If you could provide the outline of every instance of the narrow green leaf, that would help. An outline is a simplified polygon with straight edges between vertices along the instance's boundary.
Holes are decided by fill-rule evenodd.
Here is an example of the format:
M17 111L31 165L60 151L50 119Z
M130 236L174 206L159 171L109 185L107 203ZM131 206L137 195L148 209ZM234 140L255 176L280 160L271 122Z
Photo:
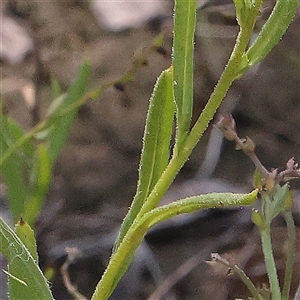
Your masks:
M20 138L24 135L24 132L20 126L10 117L6 115L4 115L0 110L1 137L2 141L6 146L5 145L6 149L4 147L3 150L5 150L11 146ZM22 147L19 152L19 155L25 155L22 157L23 161L27 157L32 157L34 153L34 149L33 145L31 141L28 141L22 145Z
M38 256L36 242L34 234L34 232L31 228L27 222L26 222L21 218L17 223L15 226L14 230L16 234L30 253L36 263L38 263Z
M174 95L177 111L176 115L177 119L176 148L177 150L185 139L190 129L190 125L192 113L193 99L193 59L194 37L196 14L196 0L176 0L174 8L174 28L172 62L174 70Z
M34 149L32 145L32 140L25 143L4 162L1 166L0 173L7 188L8 202L10 211L15 222L19 219L24 209L24 202L28 192L27 184L29 181L29 177L28 170L32 164L32 160ZM0 122L1 126L0 135L0 154L4 155L17 140L24 135L22 130L11 118L0 113Z
M296 12L299 2L299 0L277 0L272 12L266 23L265 23L258 36L246 53L249 63L249 68L262 60L273 48L280 40L286 31L294 16Z
M47 192L49 187L51 176L51 165L50 156L47 149L45 144L39 144L36 151L35 162L32 171L31 169L32 185L30 191L26 200L24 208L23 219L27 221L31 225L33 224L41 208L45 198Z
M53 163L57 157L61 150L65 142L66 136L78 109L77 105L71 110L64 114L60 114L61 110L71 105L81 98L85 93L90 72L90 66L88 63L84 63L82 67L80 68L78 77L76 79L69 89L66 97L52 116L52 124L48 134L49 142L49 152L51 156L51 162Z
M154 88L154 90L150 100L150 104L148 113L146 123L143 141L143 147L141 157L139 173L138 192L144 194L144 198L146 198L160 177L168 162L170 157L170 141L171 137L174 112L174 106L172 86L172 78L173 80L172 67L162 72Z
M168 163L170 156L170 143L174 113L174 106L172 84L172 68L169 68L161 73L157 80L150 100L143 140L143 147L140 162L139 173L139 177L136 195L128 214L123 222L117 244L118 245L136 216L153 187L157 182Z
M237 206L243 206L252 204L255 200L257 196L258 190L254 190L248 194L218 193L204 194L196 196L190 197L184 199L178 200L167 205L161 206L154 209L145 214L137 223L147 227L147 229L159 222L163 221L179 214L192 212L201 209L217 208Z
M67 96L67 93L63 93L56 97L54 99L49 106L47 110L47 116L54 116L56 112L58 112L62 107L63 106Z
M272 198L271 205L270 210L271 208L271 217L272 219L276 217L277 215L285 210L285 203L287 194L289 190L288 185L288 184L281 186L277 184L276 184L273 189L271 193L272 193Z
M249 205L255 201L258 191L257 189L248 194L216 193L207 194L191 197L173 202L167 205L155 208L148 212L140 218L137 218L124 237L119 246L118 250L113 253L107 270L114 270L114 276L106 280L105 282L101 281L97 286L93 296L91 300L103 299L107 299L110 295L131 262L137 247L141 242L148 229L154 225L182 213L189 213L197 210L220 207L241 206Z
M0 218L0 250L7 260L9 266L8 273L10 274L9 279L9 299L12 300L48 300L52 300L53 298L46 280L38 266L30 253L18 237L6 223Z

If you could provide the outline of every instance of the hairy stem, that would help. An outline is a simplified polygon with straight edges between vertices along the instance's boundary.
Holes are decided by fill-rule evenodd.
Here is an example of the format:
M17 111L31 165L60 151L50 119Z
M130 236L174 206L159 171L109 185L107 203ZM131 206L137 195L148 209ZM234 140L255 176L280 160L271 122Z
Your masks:
M263 253L267 271L271 292L271 299L274 300L282 299L281 294L278 277L273 252L271 239L271 235L270 224L266 224L266 228L260 229L260 233L262 246Z
M161 198L168 188L181 168L188 158L201 137L208 126L209 123L221 103L232 83L236 78L241 66L242 57L252 32L253 25L249 25L245 31L242 27L237 38L236 44L227 65L206 105L194 126L178 151L175 152L168 166L155 186L141 210L139 215L141 215L153 208L157 205ZM254 16L252 22L254 22Z
M296 241L295 226L292 214L293 213L289 210L290 211L284 211L283 214L287 227L289 241L289 245L288 249L287 256L285 271L284 283L283 287L282 296L282 300L288 300L289 298L290 289L292 277L293 269L293 265L295 254L295 245Z
M155 208L162 197L173 181L175 177L186 161L207 127L209 122L212 118L233 81L235 80L240 69L242 57L251 35L253 24L246 30L241 29L237 38L237 41L230 59L215 89L202 113L178 152L174 153L167 167L153 189L137 216L137 220L152 209ZM134 222L123 239L119 246L114 253L106 270L97 286L92 299L106 299L112 291L111 289L117 284L116 279L120 272L120 265L126 261L126 265L130 263L134 252L140 243L142 238L138 239L132 239L135 232L131 229L136 226L136 222Z
M110 295L124 272L125 272L133 257L135 250L140 244L144 236L149 228L160 222L168 219L179 214L192 212L198 209L203 209L234 206L249 205L255 201L258 191L257 189L248 194L216 193L199 195L176 201L166 205L155 208L139 218L136 219L125 235L117 249L112 255L108 266L100 282L97 286L92 299L107 299Z

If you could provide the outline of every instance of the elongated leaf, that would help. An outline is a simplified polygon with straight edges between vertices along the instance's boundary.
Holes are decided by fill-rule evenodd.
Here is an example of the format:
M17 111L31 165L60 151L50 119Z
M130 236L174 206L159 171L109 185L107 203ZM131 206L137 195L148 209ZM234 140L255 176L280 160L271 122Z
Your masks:
M174 106L172 86L172 67L162 72L157 81L152 94L145 127L143 142L143 146L140 163L138 185L136 194L129 212L124 221L122 226L117 244L119 243L142 206L153 187L159 179L167 164L170 156L170 143L174 113Z
M169 68L161 74L154 88L154 91L150 100L150 104L148 113L146 123L143 141L143 146L140 163L138 189L138 193L144 195L143 198L146 198L151 190L158 180L166 166L170 157L170 143L174 113L174 106L172 86L172 78L173 80L172 68Z
M38 266L30 253L17 236L4 221L0 217L0 250L7 260L9 267L8 271L9 283L9 296L10 300L48 300L52 300L53 298L46 280Z
M15 226L14 230L16 234L30 253L36 263L38 263L38 256L36 242L35 238L34 233L29 224L22 219L20 219Z
M258 36L249 49L246 54L248 61L248 68L249 68L264 59L265 57L280 40L287 29L293 18L296 12L297 8L299 4L299 0L277 0L274 8L269 18L260 31Z
M161 206L154 209L145 214L140 223L149 228L157 223L170 218L179 214L188 213L198 210L203 209L228 207L237 206L243 206L252 204L255 200L259 191L257 189L248 194L221 193L216 193L204 194L196 196L190 197L184 199L178 200L167 205Z
M28 170L32 164L32 158L34 153L34 149L30 140L22 145L19 149L6 159L1 166L1 175L5 184L6 184L7 190L8 200L10 211L15 222L19 219L24 208L24 202L28 192L27 184L29 180L29 175ZM24 134L20 127L9 117L0 113L0 122L1 126L0 135L0 155L4 155L17 140Z
M285 203L287 194L289 190L289 186L290 185L286 184L282 186L275 184L275 185L272 191L273 196L272 206L272 218L275 218L277 215L285 210Z
M81 98L85 93L90 72L90 66L87 62L79 69L79 74L75 81L69 89L66 97L52 116L52 124L50 130L48 134L49 148L49 152L51 156L51 162L53 163L57 157L61 150L65 142L68 131L77 112L78 108L75 104L73 109L63 114L59 114L63 109L71 105Z
M186 137L190 129L190 125L192 113L193 99L193 59L194 37L196 14L196 0L175 0L174 17L173 57L172 62L174 70L174 95L177 111L177 126L176 149L179 148L183 141Z
M148 212L140 218L136 219L134 224L131 226L126 235L119 245L118 251L114 252L111 258L110 264L117 268L117 272L112 279L106 282L107 286L101 288L101 285L98 285L92 298L92 300L101 299L107 299L116 286L118 282L125 272L132 260L137 247L141 242L148 229L154 225L160 222L168 219L179 214L193 212L197 210L220 207L242 206L249 205L255 201L258 191L257 189L248 194L218 193L204 194L179 200L163 206L155 208ZM126 256L121 254L126 252Z
M36 153L34 165L31 171L32 182L32 186L30 187L30 191L26 200L24 208L23 219L32 225L34 222L40 210L45 198L47 191L48 191L51 177L51 167L50 156L47 149L45 144L39 144L37 148Z
M3 150L6 150L16 142L18 139L24 135L24 131L23 130L12 118L8 116L3 114L0 109L1 135L1 139L4 144L4 146ZM19 152L19 155L23 155L22 158L24 161L28 157L32 157L34 153L34 148L31 141L28 141L22 145L22 147ZM4 154L4 152L1 153Z

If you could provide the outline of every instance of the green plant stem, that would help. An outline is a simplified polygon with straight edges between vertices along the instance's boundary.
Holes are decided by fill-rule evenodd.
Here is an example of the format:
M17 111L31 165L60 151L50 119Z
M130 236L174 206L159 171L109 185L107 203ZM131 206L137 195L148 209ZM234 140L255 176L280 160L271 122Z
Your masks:
M283 287L282 296L282 300L288 300L289 298L290 289L293 270L293 266L295 254L295 245L296 241L295 226L292 213L289 209L288 211L284 211L283 214L285 221L287 225L287 230L288 234L289 244L287 252L287 257L285 271L284 283Z
M23 145L28 141L33 138L36 134L44 130L48 127L54 122L55 122L56 118L70 113L84 104L89 99L95 100L96 98L100 97L103 91L108 88L112 86L116 81L103 85L96 89L86 93L83 96L73 103L64 108L53 116L50 116L41 121L27 132L10 147L4 154L0 156L0 168L6 160Z
M83 96L73 103L64 108L60 111L56 113L56 116L62 116L70 113L81 106L85 103L90 99L95 100L102 95L103 91L113 86L117 83L121 83L124 84L132 80L134 75L144 64L150 54L154 52L155 48L162 45L164 38L164 34L160 34L153 39L150 47L144 52L140 58L134 61L132 66L120 79L114 80L84 94ZM14 144L2 155L0 155L0 168L5 161L25 143L31 139L37 134L49 126L50 122L55 121L55 117L49 116L51 117L46 118L28 131ZM3 100L0 98L1 102L0 109L2 104Z
M260 295L258 291L250 279L241 268L238 267L240 266L235 265L231 267L233 268L232 269L235 274L239 276L239 277L243 282L246 286L254 298L255 299L260 300L264 300L264 298Z
M16 141L0 158L0 168L6 160L15 152L19 149L27 142L31 139L38 133L44 130L52 124L56 119L56 117L66 114L70 113L74 108L78 108L83 104L84 104L89 97L91 93L87 93L77 101L76 102L71 104L64 109L63 108L61 112L59 112L54 116L50 116L37 124Z
M254 299L260 300L264 300L264 299L259 293L255 286L250 279L241 268L237 265L233 265L229 263L229 261L223 258L217 253L213 253L212 255L211 253L212 258L212 262L219 262L221 263L230 269L241 279L248 289L252 295Z
M191 148L193 149L197 143L199 139L203 134L207 127L210 121L213 117L217 109L220 105L232 83L236 78L241 68L241 64L243 55L251 35L253 26L249 26L245 29L241 28L237 38L237 41L227 65L218 82L209 100L198 119L191 131L184 144L181 150L188 152ZM254 24L254 17L253 22Z
M6 160L7 159L16 151L23 145L32 138L34 137L34 135L41 131L45 128L47 124L47 120L43 120L45 121L40 122L29 131L27 132L12 145L4 154L0 156L0 168Z
M142 215L156 206L172 182L179 171L190 155L192 151L200 139L221 103L232 83L236 78L240 71L242 58L251 35L255 17L253 17L252 23L244 30L242 27L237 38L236 44L227 65L218 82L209 100L191 131L178 151L175 152L169 164L147 199L140 211L139 215Z
M271 299L274 300L278 300L283 298L281 298L281 294L277 272L273 252L271 238L271 234L270 223L267 222L266 226L264 228L260 228L260 234L264 259L268 276L271 292Z
M233 81L239 76L242 68L243 55L250 39L257 12L253 12L251 16L248 20L247 26L241 28L237 38L236 43L228 63L205 108L180 149L174 153L167 167L153 189L137 216L137 221L146 213L157 206L158 203L173 181L175 177L186 161L199 140L226 94ZM128 230L121 243L112 256L109 264L96 288L94 295L92 299L106 299L110 294L106 291L116 284L116 277L120 270L120 265L125 262L133 258L128 254L134 252L142 239L133 239L133 227L137 225L135 221Z

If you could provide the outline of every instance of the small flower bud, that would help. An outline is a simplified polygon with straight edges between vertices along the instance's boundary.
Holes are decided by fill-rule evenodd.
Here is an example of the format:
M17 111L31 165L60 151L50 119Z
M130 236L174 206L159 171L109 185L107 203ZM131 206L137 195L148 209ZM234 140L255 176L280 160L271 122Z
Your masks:
M293 204L293 197L292 193L288 188L286 195L285 194L284 205L284 209L287 211L291 209Z
M234 140L236 137L235 124L235 120L230 116L225 116L227 117L221 116L219 120L215 125L217 128L221 130L225 138L230 141Z
M244 147L244 151L248 153L253 153L255 150L255 144L252 139L251 139L247 136L245 140L243 142Z
M297 164L295 162L293 157L289 159L286 164L286 169L289 170L293 170L297 168Z
M262 191L263 186L262 182L262 178L261 173L258 169L256 169L253 176L253 186L254 188L258 188L260 192L261 191Z

